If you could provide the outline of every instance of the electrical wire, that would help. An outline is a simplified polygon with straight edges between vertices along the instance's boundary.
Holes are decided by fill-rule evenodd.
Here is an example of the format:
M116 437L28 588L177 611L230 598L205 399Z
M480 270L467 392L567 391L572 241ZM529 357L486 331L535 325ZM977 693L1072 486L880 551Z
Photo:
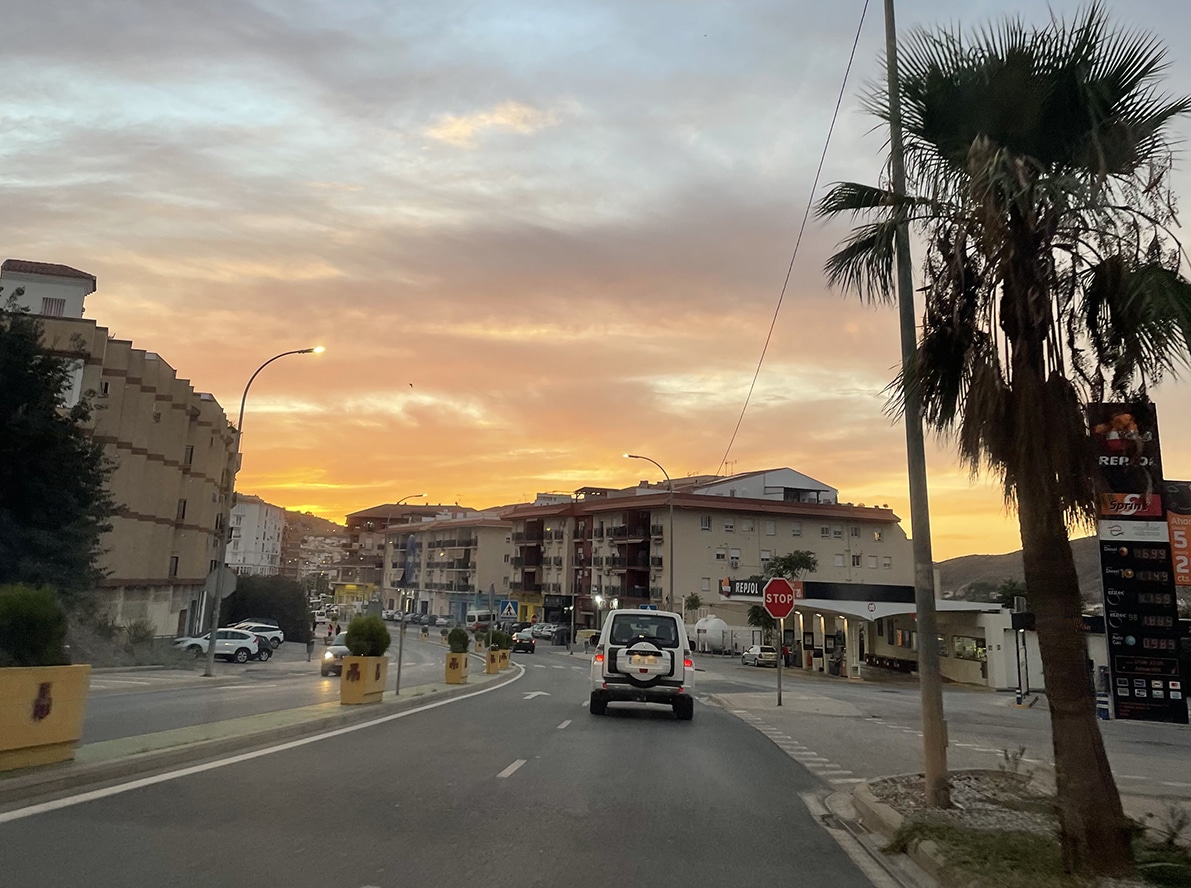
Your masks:
M810 191L805 213L800 226L787 271L755 372L739 417L726 450L716 471L717 476L726 464L755 389L780 311L809 218L831 140L845 93L850 72L852 68L870 1L865 0L856 33L818 165Z

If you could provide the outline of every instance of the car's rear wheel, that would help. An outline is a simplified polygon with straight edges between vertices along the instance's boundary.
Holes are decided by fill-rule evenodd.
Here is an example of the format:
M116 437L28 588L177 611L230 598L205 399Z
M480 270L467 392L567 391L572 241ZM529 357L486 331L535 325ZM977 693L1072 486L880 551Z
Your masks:
M260 649L257 656L257 659L262 662L266 662L272 657L272 649L266 647Z
M607 708L607 701L598 696L593 692L590 699L589 708L592 715L604 715Z
M187 651L197 658L203 655L203 651L201 647L197 645L192 645L186 648Z
M247 662L250 656L250 651L246 648L240 648L235 652L234 657L235 662L243 664Z
M276 638L272 638L270 641L270 646L274 651L278 648L280 644L280 640Z
M691 720L693 717L693 699L689 697L681 697L674 702L673 707L677 720Z

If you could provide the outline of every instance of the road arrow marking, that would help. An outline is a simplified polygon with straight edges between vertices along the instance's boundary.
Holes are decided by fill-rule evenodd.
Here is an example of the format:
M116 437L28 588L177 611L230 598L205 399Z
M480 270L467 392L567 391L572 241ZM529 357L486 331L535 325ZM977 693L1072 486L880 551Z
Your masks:
M524 699L527 700L533 699L534 697L541 696L549 696L549 692L535 691L524 694Z

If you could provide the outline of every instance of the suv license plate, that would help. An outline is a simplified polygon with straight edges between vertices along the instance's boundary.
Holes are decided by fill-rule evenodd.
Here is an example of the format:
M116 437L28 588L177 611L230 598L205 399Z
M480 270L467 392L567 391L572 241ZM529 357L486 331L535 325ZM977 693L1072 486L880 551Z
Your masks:
M654 655L630 655L630 663L633 665L655 665L658 661L658 657Z

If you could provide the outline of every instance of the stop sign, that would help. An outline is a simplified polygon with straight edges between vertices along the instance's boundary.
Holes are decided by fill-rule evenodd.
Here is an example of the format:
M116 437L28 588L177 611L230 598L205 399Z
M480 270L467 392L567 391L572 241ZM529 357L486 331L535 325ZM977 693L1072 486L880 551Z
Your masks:
M795 598L795 589L789 580L781 577L775 577L768 580L764 588L764 607L767 613L773 618L779 620L786 618L793 610Z

